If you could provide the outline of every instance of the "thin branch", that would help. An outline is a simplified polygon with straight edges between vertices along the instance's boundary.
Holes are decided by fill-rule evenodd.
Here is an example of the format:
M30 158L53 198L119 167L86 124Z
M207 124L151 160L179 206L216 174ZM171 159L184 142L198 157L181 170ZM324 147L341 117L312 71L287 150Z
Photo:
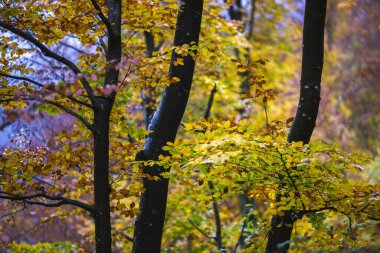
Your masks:
M44 85L31 79L24 77L16 76L7 74L1 71L0 72L0 76L2 76L18 80L21 80L29 82L36 85L37 86L44 88Z
M196 225L191 219L188 219L188 220L193 226L195 228L203 235L207 238L210 239L212 239L216 240L216 237L210 236Z
M95 129L93 125L89 123L86 119L77 113L58 103L54 101L43 99L45 100L40 100L47 103L55 106L61 109L67 113L75 117L83 123L91 132L95 133Z
M72 49L82 54L88 55L88 53L82 50L67 43L62 41L61 41L58 43L64 46Z
M0 76L2 76L18 80L21 80L29 82L36 85L37 86L45 89L49 91L53 91L52 90L46 88L43 84L28 78L19 76L10 75L0 71ZM73 100L72 101L90 108L93 108L93 106L83 101L77 99L70 95L67 96L60 92L56 91L54 91L56 93L71 100Z
M67 113L73 116L79 120L93 133L95 133L95 129L93 125L89 123L86 119L77 113L66 107L54 101L43 99L35 98L29 97L31 98L20 98L21 100L26 101L35 101L44 102L55 106ZM15 101L18 99L14 98L10 98L12 99L0 99L0 102L4 102L2 103Z
M154 51L159 51L163 44L164 44L164 40L161 40L158 44L154 49Z
M48 185L52 187L55 187L55 185L47 180L47 179L42 178L38 175L34 176L33 179L37 181Z
M20 212L24 211L24 208L16 210L15 211L13 210L7 213L1 214L0 216L0 220L9 216L11 216Z
M29 204L40 205L48 207L57 207L63 205L71 205L76 206L85 210L91 213L92 214L94 214L95 210L93 206L84 203L80 201L74 200L61 196L59 196L49 195L44 192L42 192L30 195L18 195L1 191L0 192L0 199L4 199L18 201L22 201ZM37 198L44 198L50 200L57 201L59 202L53 203L48 203L37 201L32 200Z
M92 103L94 103L94 98L93 91L90 85L87 80L76 65L72 62L64 57L59 55L52 51L38 40L34 37L27 33L1 20L0 21L0 27L2 27L18 35L26 40L30 42L40 49L44 55L54 59L70 68L78 77L85 89Z
M218 249L222 249L223 247L222 236L221 227L221 223L218 205L214 198L212 198L212 203L213 207L214 215L216 230L216 234L215 239L217 243ZM209 117L211 112L211 108L214 100L214 96L217 91L216 85L215 83L212 90L211 90L206 110L204 116L204 117L207 121ZM210 190L214 190L214 186L212 181L208 181L208 185L210 189Z
M216 84L214 84L213 89L211 91L209 98L207 107L205 112L204 117L207 120L209 118L211 111L212 103L213 105L214 96L217 91Z
M215 224L216 228L216 232L215 241L216 239L218 249L222 249L223 247L222 237L221 224L220 216L218 207L217 203L214 198L211 199L213 200L212 202L214 214ZM210 189L210 190L214 190L214 186L212 182L210 181L208 181L208 185Z
M236 253L239 245L242 239L243 239L244 231L246 227L247 223L247 222L246 218L243 223L242 230L241 228L240 234L238 238L237 243L235 244L234 251L232 252ZM244 249L244 244L243 247Z
M334 211L338 212L338 211L335 207L331 206L327 206L322 208L316 209L312 209L300 211L301 216L302 215L312 213L316 213L318 212L327 210Z
M100 45L104 51L103 54L104 56L108 55L108 49L103 39L104 38L100 36L100 37L98 38Z
M283 154L277 149L275 149L280 156L280 159L284 167L286 173L291 182L292 185L295 190L296 195L299 199L301 202L303 210L306 211L306 208L304 202L303 202L301 194L293 178L290 174L287 167L285 162L283 158Z
M126 231L116 231L113 233L120 235L126 239L127 241L132 242L133 242L133 237L130 236L126 234Z
M113 32L112 34L112 26L108 19L107 18L103 13L101 9L96 0L91 0L92 3L94 7L97 11L97 14L100 18L107 28L109 34L112 36Z

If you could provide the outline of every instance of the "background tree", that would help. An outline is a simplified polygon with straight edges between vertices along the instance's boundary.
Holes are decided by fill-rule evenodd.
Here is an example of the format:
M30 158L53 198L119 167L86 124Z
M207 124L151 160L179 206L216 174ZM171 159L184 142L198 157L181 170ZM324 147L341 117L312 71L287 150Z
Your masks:
M305 144L309 143L317 118L320 100L321 80L323 65L324 43L324 31L327 1L306 1L305 10L303 36L302 65L300 87L300 96L296 114L288 135L288 142L301 142ZM272 227L268 237L266 252L287 252L289 247L290 238L292 231L295 219L300 218L298 214L289 210L282 216L277 215L272 218ZM276 198L280 201L282 194L279 194Z

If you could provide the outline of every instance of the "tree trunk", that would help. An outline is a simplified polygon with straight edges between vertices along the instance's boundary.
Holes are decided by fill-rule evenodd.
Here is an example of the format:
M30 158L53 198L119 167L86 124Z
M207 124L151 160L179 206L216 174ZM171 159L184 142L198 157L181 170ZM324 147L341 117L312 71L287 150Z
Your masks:
M184 66L174 64L180 56L173 52L169 73L170 77L177 77L181 80L175 84L165 88L159 106L152 119L149 128L152 132L148 136L143 150L138 153L136 157L137 160L157 160L160 154L164 154L162 148L168 142L174 142L178 128L186 107L191 87L195 64L195 60L189 55L184 58ZM161 241L165 216L168 187L168 180L159 176L165 169L156 165L152 167L144 167L143 172L150 176L157 176L161 179L154 181L146 177L143 178L143 184L145 189L140 199L140 213L136 221L135 225L133 249L133 253L159 253L161 248ZM180 0L180 10L178 14L174 42L175 47L194 42L198 44L203 5L203 0Z
M95 224L96 252L101 253L111 253L111 242L112 244L111 235L110 212L110 202L109 195L111 189L109 183L109 118L112 106L112 101L103 97L95 97L94 116L94 126L96 130L94 137L94 188L95 210L95 216L94 214Z
M300 97L296 115L288 136L288 142L296 142L301 141L305 144L309 143L316 122L320 98L320 87L323 64L324 42L324 31L326 11L326 0L306 0L304 22L302 60L302 66L300 88ZM282 216L272 216L271 229L268 236L268 240L265 252L267 253L280 252L278 253L287 252L289 248L289 244L294 223L300 217L290 209ZM277 194L276 201L280 200L281 196Z
M94 187L95 213L94 217L95 221L95 227L96 253L112 253L111 225L110 216L110 200L109 196L111 189L109 182L109 123L110 115L116 93L112 92L111 94L102 96L95 97L94 102L94 126L95 130L94 137ZM112 85L118 85L119 73L119 68L115 67L121 61L121 0L107 0L108 12L108 20L112 27L108 31L108 39L107 62L106 71L103 86Z

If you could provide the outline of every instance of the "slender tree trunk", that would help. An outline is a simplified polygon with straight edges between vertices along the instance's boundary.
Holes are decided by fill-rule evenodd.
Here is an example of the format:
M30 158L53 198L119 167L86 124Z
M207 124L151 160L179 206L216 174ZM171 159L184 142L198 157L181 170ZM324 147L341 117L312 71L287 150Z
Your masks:
M195 64L195 60L189 55L184 58L184 66L174 64L180 56L173 52L169 71L170 77L177 77L180 79L179 83L165 88L161 101L150 123L149 130L153 131L148 136L143 150L138 153L136 157L137 160L157 160L160 154L164 154L162 148L168 142L174 142L178 128L186 107L191 87ZM140 199L140 213L136 221L135 225L133 249L133 253L159 253L161 248L161 241L165 216L168 187L168 180L159 176L165 169L156 165L152 167L144 167L143 172L150 176L157 176L161 179L154 181L146 177L142 178L145 190ZM203 5L203 0L180 0L180 10L178 14L174 42L175 47L194 42L198 44Z
M94 126L95 130L94 137L94 187L95 213L94 217L95 221L95 227L96 253L112 253L111 225L110 216L110 200L109 196L111 189L109 182L109 121L115 95L115 91L108 95L97 96L94 100ZM108 32L107 65L103 86L112 85L118 85L119 73L119 69L115 66L120 62L121 56L121 0L107 0L108 12L108 20L112 27Z
M304 19L303 43L302 60L302 66L300 88L300 97L297 112L288 136L288 142L296 142L301 141L305 144L309 142L316 122L320 98L320 87L323 64L324 42L324 31L326 11L326 0L306 0L305 14ZM291 210L286 212L284 216L272 216L271 229L268 236L268 240L265 252L270 253L276 252L281 253L288 251L293 227L295 221L299 218L302 218ZM281 195L277 194L276 201L280 201Z
M95 210L95 216L94 214L95 224L96 252L101 253L111 253L111 242L112 244L111 235L110 210L110 202L109 195L111 189L109 183L109 117L112 106L112 102L105 98L101 97L95 97L94 120L94 125L96 132L94 135L94 188Z

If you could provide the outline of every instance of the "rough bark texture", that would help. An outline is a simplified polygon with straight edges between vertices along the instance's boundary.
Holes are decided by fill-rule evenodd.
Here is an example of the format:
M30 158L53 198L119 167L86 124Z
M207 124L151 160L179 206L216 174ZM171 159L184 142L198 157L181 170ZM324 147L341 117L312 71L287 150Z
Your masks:
M300 97L296 115L289 133L288 138L289 142L296 142L301 141L305 144L309 142L316 122L320 98L320 86L323 64L324 42L324 31L326 11L326 0L306 0L303 37L302 66L300 88ZM276 252L280 253L287 252L289 248L289 244L294 223L299 215L290 210L283 216L273 216L271 224L272 228L268 236L268 240L265 252L270 253ZM280 200L281 196L277 194L276 201Z
M195 63L194 59L190 56L185 57L183 66L179 65L175 66L174 63L180 56L173 52L169 73L171 77L177 77L180 79L179 83L170 86L165 89L159 105L150 123L149 128L152 132L148 136L143 150L137 154L136 160L144 160L157 159L160 154L164 154L162 148L168 142L174 142L178 128L186 107L191 87ZM160 173L165 170L161 167L155 166L143 168L144 173L153 176L159 176L161 180L153 181L146 177L143 180L145 190L140 199L140 213L136 221L135 225L133 249L133 253L160 253L161 241L165 216L168 187L168 180L160 177ZM198 44L203 5L203 0L180 0L180 10L178 14L174 42L175 47L194 42Z
M94 188L95 216L94 214L95 224L96 253L112 253L111 225L110 216L110 200L109 195L111 191L109 180L109 119L115 96L115 92L107 96L97 96L94 100L94 126L95 130L94 135ZM119 73L119 69L115 67L120 61L121 57L121 0L107 0L108 12L108 20L110 24L108 32L107 66L103 86L112 85L118 85Z

